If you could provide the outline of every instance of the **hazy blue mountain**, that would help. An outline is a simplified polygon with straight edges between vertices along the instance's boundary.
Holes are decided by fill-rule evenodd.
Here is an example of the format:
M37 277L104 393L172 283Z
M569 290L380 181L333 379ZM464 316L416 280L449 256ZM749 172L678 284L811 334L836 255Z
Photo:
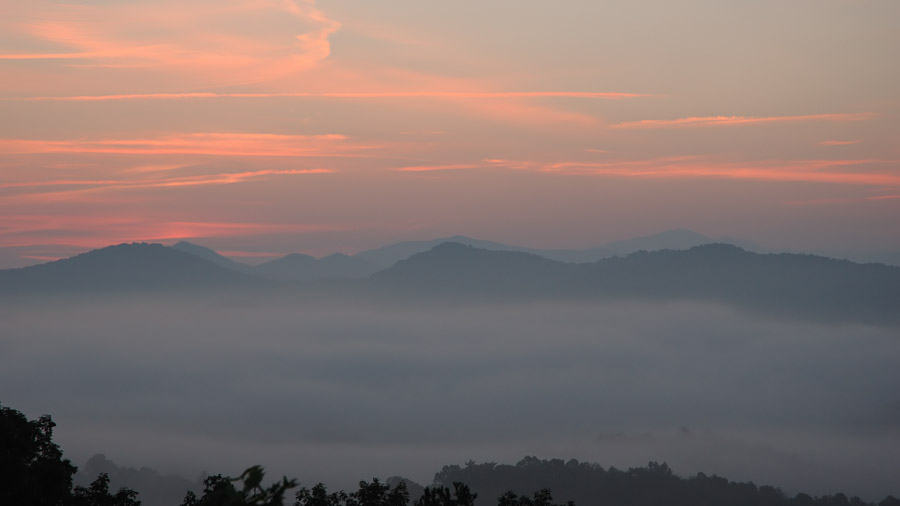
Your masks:
M476 239L466 236L458 235L449 237L430 240L408 241L396 243L360 252L353 256L383 267L389 267L400 261L408 258L415 254L427 251L441 244L451 242L488 250L517 251L530 251L526 248L490 241Z
M254 273L254 268L249 265L234 261L224 256L209 248L185 241L181 241L171 246L174 249L188 253L204 259L222 267L244 273Z
M832 258L846 259L858 263L881 263L894 266L900 266L900 252L896 251L881 251L859 252L826 252L825 255Z
M666 230L656 234L611 242L604 245L604 249L610 250L618 254L627 254L641 250L652 251L666 249L679 250L716 242L712 239L700 233L684 229Z
M418 297L445 296L464 298L495 297L506 299L602 298L683 299L715 301L787 316L803 316L823 320L900 323L900 268L878 264L861 264L811 255L751 253L733 245L713 244L682 250L643 251L586 264L567 264L520 252L491 251L455 243L446 243L416 255L372 276L371 283L378 288L400 294L414 294Z
M280 258L259 264L255 268L256 272L266 277L276 279L290 279L303 278L309 276L309 273L315 272L317 262L315 258L309 255L298 253L292 253Z
M378 268L362 259L336 254L318 260L308 255L294 254L256 267L258 273L275 279L319 282L307 285L306 293L350 295L366 297L377 294L411 297L424 301L450 297L462 301L480 299L508 300L625 299L683 299L713 301L765 312L825 320L877 323L900 323L900 268L881 264L862 264L805 254L757 254L729 244L710 244L683 250L642 251L589 263L566 263L525 252L488 250L458 243L443 243L425 252L418 253L370 276L368 283L358 280ZM112 246L59 261L17 269L0 270L0 292L15 294L110 290L149 291L261 286L267 282L217 265L192 254L157 244L136 243ZM343 283L320 282L345 278Z
M271 279L299 281L310 281L328 279L345 279L364 278L381 269L381 267L366 260L337 253L318 259L308 255L295 253L272 261L261 264L255 267L254 272Z
M477 239L465 236L457 236L421 241L410 241L397 243L357 253L354 257L363 258L384 267L389 267L397 262L446 242L453 242L487 250L524 252L563 262L584 263L593 262L618 255L625 255L641 250L653 251L664 249L686 249L696 246L717 242L725 242L738 245L748 250L757 251L762 250L749 242L728 238L713 239L693 231L682 229L666 231L656 234L612 242L599 247L580 249L548 249L530 248Z
M749 242L731 238L712 238L690 230L682 229L674 229L655 234L611 242L597 248L562 250L534 250L530 252L555 260L580 263L588 263L615 256L622 256L639 251L681 250L712 243L725 243L737 245L746 250L762 252L761 248Z
M474 297L489 295L517 296L538 293L545 294L554 293L577 272L574 264L563 263L525 252L488 250L454 242L447 242L398 262L393 266L375 274L370 278L375 285L399 291L416 293L422 296L463 295Z
M191 254L158 244L132 243L112 246L87 252L70 258L23 268L0 270L0 291L16 293L115 290L147 290L177 288L203 288L251 283L255 280L249 276L227 269Z

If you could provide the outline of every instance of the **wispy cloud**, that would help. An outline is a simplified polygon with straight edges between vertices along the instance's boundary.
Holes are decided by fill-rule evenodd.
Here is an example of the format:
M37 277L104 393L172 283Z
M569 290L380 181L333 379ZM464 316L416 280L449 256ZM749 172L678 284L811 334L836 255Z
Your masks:
M321 157L352 156L350 152L372 146L347 144L345 136L333 134L312 136L245 133L190 133L168 135L154 138L116 139L35 140L27 139L0 139L0 152L10 154L83 153L148 155L201 155L257 157L264 156L287 157Z
M206 174L202 175L133 180L119 179L107 179L103 180L91 179L58 179L39 181L32 181L5 183L0 183L0 188L53 188L69 186L100 188L118 188L122 189L141 188L154 188L230 184L239 183L251 179L272 176L279 176L334 173L329 169L288 169L284 170L272 169L259 170L229 173Z
M398 167L390 170L401 172L425 172L442 171L459 170L476 168L478 165L468 164L438 164L436 165L422 165Z
M630 93L607 92L555 91L485 91L481 92L424 90L411 90L407 91L357 91L335 92L235 93L203 92L94 95L66 96L12 97L2 99L8 101L87 101L160 100L244 98L242 99L265 98L312 98L357 99L426 98L449 99L498 99L558 97L615 100L644 97L649 95Z
M171 0L137 1L95 5L34 0L21 8L15 23L6 23L6 29L29 37L44 47L51 45L60 49L46 52L17 51L0 54L0 60L63 60L67 66L174 73L180 75L183 83L216 85L266 81L314 67L327 58L332 50L329 37L340 28L340 23L325 16L311 0L196 0L188 3Z
M82 248L94 248L122 242L149 241L170 241L174 240L219 237L240 237L271 234L304 233L345 230L344 226L327 224L218 221L184 221L140 215L111 217L104 215L82 214L76 215L21 215L0 216L8 226L0 231L0 247L28 247L42 245L63 245Z
M892 171L863 169L878 165L891 165L898 162L890 160L772 160L757 162L716 162L697 157L671 157L643 160L596 162L564 162L545 165L542 170L549 172L658 179L681 178L717 178L785 182L806 182L882 186L900 186L900 174Z
M740 116L720 116L688 117L669 120L644 120L625 122L612 125L612 128L627 129L687 128L692 127L727 126L747 125L773 123L811 121L860 121L872 119L876 114L867 112L859 113L842 113L787 116L754 117Z
M827 141L822 141L817 144L824 146L839 146L854 145L862 142L859 140L825 140Z

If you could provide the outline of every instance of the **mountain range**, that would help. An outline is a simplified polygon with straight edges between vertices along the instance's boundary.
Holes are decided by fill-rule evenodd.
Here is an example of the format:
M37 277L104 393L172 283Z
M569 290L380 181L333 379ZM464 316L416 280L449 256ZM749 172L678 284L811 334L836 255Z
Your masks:
M351 256L338 253L319 258L300 253L293 253L277 259L253 266L234 261L206 247L184 241L174 244L172 248L203 258L224 268L273 280L308 281L328 279L354 279L365 278L415 254L424 252L444 243L452 242L492 251L509 251L527 253L549 259L565 262L585 263L642 250L681 249L716 242L708 237L688 230L671 230L657 234L614 242L599 248L577 249L536 249L477 239L460 235L430 240L401 242L363 251ZM758 249L751 245L741 243L748 249Z
M424 253L420 253L372 276L369 282L393 294L453 298L530 299L555 300L588 299L695 300L725 303L770 314L797 315L820 320L900 323L900 268L881 264L861 264L812 255L794 254L759 254L728 244L709 244L682 250L639 251L623 257L614 257L583 264L564 263L521 252L488 251L456 243L444 243Z
M812 255L754 253L730 244L709 244L678 250L642 251L586 263L561 262L528 252L487 249L456 242L444 242L380 270L364 258L335 255L319 259L304 255L292 255L254 267L239 264L202 247L182 242L172 247L143 243L124 244L95 250L71 258L23 268L0 270L0 292L9 295L123 291L194 290L263 290L276 286L305 293L318 290L333 295L375 295L381 299L419 301L456 299L460 301L569 300L694 300L720 302L756 311L821 320L900 324L900 268L881 264L861 264ZM329 272L333 282L301 283L318 277ZM336 283L338 278L363 278Z
M640 250L683 249L716 242L725 242L738 245L751 251L762 251L759 247L747 242L726 238L714 239L693 231L682 229L675 229L656 234L612 242L600 247L580 249L546 249L530 248L477 239L460 235L424 241L410 241L397 243L378 248L363 251L354 255L386 268L417 253L427 251L442 243L453 242L488 250L523 252L562 262L586 263L616 256L626 255Z

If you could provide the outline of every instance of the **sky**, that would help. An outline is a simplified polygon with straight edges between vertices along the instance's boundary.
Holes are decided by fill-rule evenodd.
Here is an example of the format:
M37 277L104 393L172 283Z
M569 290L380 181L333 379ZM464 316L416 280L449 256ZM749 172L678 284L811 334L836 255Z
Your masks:
M900 251L900 4L894 0L624 1L459 0L452 2L341 0L68 0L0 0L0 263L0 268L37 263L120 242L190 240L238 259L257 261L291 253L351 253L396 241L462 234L530 247L576 248L677 228L743 239L774 250L811 251Z

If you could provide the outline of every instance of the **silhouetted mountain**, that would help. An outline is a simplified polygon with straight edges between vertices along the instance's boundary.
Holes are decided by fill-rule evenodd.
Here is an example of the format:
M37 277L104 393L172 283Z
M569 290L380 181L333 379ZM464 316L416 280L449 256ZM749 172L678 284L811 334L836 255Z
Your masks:
M550 295L556 293L576 272L575 265L559 262L528 253L507 251L494 251L454 242L447 242L398 262L391 268L378 272L370 278L375 285L401 292L417 293L424 297L431 295L462 295L471 297L484 296L530 296L535 294Z
M185 252L209 261L215 264L225 268L248 274L253 274L254 270L252 266L234 261L224 256L209 248L185 241L181 241L171 246L174 249Z
M458 235L453 237L416 241L406 241L360 252L354 255L355 258L361 258L384 268L389 267L400 261L408 258L415 254L427 251L443 243L452 242L488 250L517 251L527 251L527 248L499 243L491 241L480 240L465 236Z
M604 298L687 299L723 302L767 312L821 319L900 323L900 268L877 264L860 264L810 255L751 253L733 245L711 244L680 251L637 252L625 257L615 257L588 264L567 264L520 252L489 251L455 243L445 243L427 252L418 254L372 276L371 282L380 289L423 297L428 296L526 298Z
M681 229L666 231L656 234L611 242L604 245L604 248L615 252L618 254L627 254L641 250L652 251L667 249L680 250L711 243L715 241L704 235L693 231Z
M859 263L881 263L894 266L900 266L900 251L872 251L866 252L830 251L823 254L831 258L844 259Z
M70 258L23 268L0 270L0 291L14 293L118 290L148 290L170 288L204 288L252 283L254 278L221 267L199 257L158 244L134 243L112 246L87 252Z
M424 241L410 241L393 244L357 253L354 257L363 258L386 268L417 253L425 252L438 245L447 242L453 242L493 251L512 251L528 253L563 262L584 263L593 262L618 255L625 255L642 250L652 251L666 249L686 249L696 246L717 242L726 242L739 245L749 250L760 251L758 247L746 242L730 239L715 240L690 230L679 229L666 231L656 234L612 242L600 247L580 249L550 249L530 248L476 239L465 236L456 236Z
M256 272L266 277L274 279L308 279L309 273L315 272L317 262L315 258L309 255L298 253L292 253L280 258L259 264L255 268Z
M338 253L318 259L304 254L294 253L272 261L261 264L255 267L254 272L271 279L281 280L308 281L331 279L351 279L367 277L380 269L380 267L364 259L352 257Z

